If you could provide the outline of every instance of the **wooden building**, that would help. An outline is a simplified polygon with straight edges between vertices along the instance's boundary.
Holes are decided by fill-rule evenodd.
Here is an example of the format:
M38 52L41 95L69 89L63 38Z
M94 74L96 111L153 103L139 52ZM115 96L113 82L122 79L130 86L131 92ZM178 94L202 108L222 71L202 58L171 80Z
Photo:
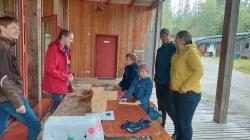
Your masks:
M195 42L197 43L198 47L198 48L203 56L206 56L219 57L221 52L221 46L222 36L220 35L214 35L216 36L211 36L195 38ZM250 57L250 46L249 48L250 40L250 32L245 32L243 33L237 33L236 38L235 48L234 57L237 58L245 58L249 59Z

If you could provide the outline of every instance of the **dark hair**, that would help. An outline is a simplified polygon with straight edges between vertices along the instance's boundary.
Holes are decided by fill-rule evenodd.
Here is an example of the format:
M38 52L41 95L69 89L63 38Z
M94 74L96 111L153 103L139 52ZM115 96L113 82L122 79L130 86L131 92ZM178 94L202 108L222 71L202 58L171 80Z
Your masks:
M131 58L129 59L135 62L137 61L137 57L136 54L132 53L128 53L127 55L126 53L126 58Z
M192 44L192 36L190 32L186 30L182 30L178 32L176 36L180 37L178 38L183 38L185 42L185 44L183 45Z
M57 40L56 38L56 42L59 42L61 40L62 36L65 36L66 37L70 35L70 34L74 34L72 32L66 29L62 29L58 35Z
M17 20L14 18L7 16L3 17L0 17L0 25L5 26L3 27L7 27L9 24L13 23L17 23ZM1 29L0 32L1 34Z
M169 35L170 33L169 29L163 28L162 28L160 32L160 35L164 34Z
M14 18L7 16L3 17L0 17L0 25L7 27L9 24L13 23L17 23L17 20Z

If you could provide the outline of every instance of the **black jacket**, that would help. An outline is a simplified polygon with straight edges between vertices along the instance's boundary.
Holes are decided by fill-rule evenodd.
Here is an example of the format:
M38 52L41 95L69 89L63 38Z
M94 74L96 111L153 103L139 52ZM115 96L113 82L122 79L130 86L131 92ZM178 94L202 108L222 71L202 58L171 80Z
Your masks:
M128 65L125 67L125 70L122 81L119 83L119 87L120 86L122 90L128 90L134 78L138 76L138 64L136 63L132 63L134 64Z
M163 85L169 84L170 80L170 75L171 61L172 57L176 51L176 49L175 45L172 41L170 42L165 44L161 44L163 45L157 50L157 53L155 67L155 75L154 79L156 84Z

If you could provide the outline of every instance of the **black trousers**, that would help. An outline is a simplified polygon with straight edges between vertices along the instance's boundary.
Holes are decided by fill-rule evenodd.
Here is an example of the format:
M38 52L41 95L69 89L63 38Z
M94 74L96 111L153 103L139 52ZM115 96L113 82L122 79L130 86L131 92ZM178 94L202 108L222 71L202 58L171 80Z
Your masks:
M161 127L165 127L165 126L166 121L167 113L173 122L175 127L176 125L176 119L174 113L175 115L174 111L173 96L173 91L171 91L169 86L168 84L164 85L162 85L156 84L156 92L157 98L158 108L162 113L162 118L163 120L161 125L163 126Z

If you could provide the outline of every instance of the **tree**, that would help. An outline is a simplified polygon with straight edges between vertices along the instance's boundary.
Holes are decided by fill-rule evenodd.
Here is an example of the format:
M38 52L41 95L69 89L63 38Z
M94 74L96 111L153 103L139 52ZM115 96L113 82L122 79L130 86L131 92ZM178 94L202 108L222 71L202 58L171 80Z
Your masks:
M223 26L224 15L225 3L226 0L194 0L193 3L190 3L190 0L179 0L179 4L177 8L177 11L176 9L172 10L171 7L171 0L167 0L164 2L163 11L163 20L162 27L166 27L170 29L172 32L174 34L180 30L185 29L190 30L195 37L201 36L205 36L222 34ZM239 18L238 28L238 32L250 32L250 0L241 0L241 4Z
M239 17L238 21L239 19L238 28L238 32L250 32L250 1L248 0L244 0L241 2L240 9Z

